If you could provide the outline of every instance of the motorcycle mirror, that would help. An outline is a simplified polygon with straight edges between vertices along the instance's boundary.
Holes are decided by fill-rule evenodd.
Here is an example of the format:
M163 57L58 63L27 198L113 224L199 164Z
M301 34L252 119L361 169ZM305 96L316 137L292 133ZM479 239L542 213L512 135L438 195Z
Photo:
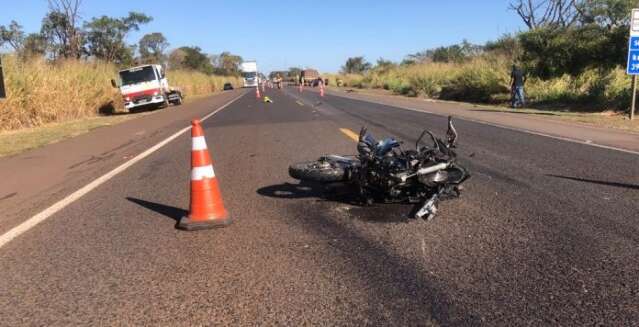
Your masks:
M438 143L434 135L428 130L424 130L416 142L416 148L419 152L419 145L424 136L428 134L430 137L433 143L434 148L438 150L440 148Z
M453 148L456 146L456 142L458 135L454 127L452 120L452 116L448 116L448 129L446 134L447 138L448 146L449 148Z
M363 140L367 132L367 128L364 126L363 126L360 131L359 136L359 140Z
M419 137L416 142L415 147L418 152L419 150L419 144L426 133L426 130L424 130Z

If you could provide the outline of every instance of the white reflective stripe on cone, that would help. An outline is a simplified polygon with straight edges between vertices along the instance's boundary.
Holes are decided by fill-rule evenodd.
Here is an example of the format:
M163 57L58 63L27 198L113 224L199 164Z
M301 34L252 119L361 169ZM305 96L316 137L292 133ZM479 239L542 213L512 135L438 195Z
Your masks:
M207 145L204 136L198 136L192 138L192 150L195 151L201 150L205 150L207 149Z
M214 178L215 176L214 170L212 165L206 165L208 166L197 167L193 167L192 170L191 180L201 180L205 178Z

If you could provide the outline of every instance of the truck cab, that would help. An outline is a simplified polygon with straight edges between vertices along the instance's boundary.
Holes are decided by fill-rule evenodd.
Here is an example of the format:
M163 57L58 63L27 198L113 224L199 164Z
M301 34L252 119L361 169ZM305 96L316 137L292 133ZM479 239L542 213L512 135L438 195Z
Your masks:
M241 63L240 67L241 69L243 81L243 87L258 87L260 82L260 78L257 67L257 63L254 61L246 61Z
M177 89L171 88L165 75L165 71L161 65L154 64L150 65L144 65L126 69L119 72L120 82L119 88L123 98L125 108L128 110L139 107L153 105L165 107L170 103L177 105L181 104L182 100L182 93Z

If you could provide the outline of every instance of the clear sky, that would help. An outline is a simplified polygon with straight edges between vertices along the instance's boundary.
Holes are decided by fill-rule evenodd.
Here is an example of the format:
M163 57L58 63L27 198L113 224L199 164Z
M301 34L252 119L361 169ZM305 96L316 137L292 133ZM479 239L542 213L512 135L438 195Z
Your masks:
M129 42L136 42L146 32L163 32L173 48L185 45L197 45L210 54L228 51L239 54L246 59L257 59L260 70L266 72L295 66L316 68L323 72L336 72L349 56L364 56L372 62L381 57L398 61L407 54L442 45L449 45L466 39L474 43L483 43L505 33L519 31L523 26L516 14L508 9L508 0L459 0L387 1L333 0L315 1L297 0L263 1L151 0L84 0L81 13L84 19L102 15L125 16L130 11L138 11L154 17L154 21L142 27L141 31L130 35ZM0 24L6 25L13 19L22 24L27 32L37 32L48 5L46 0L0 0Z

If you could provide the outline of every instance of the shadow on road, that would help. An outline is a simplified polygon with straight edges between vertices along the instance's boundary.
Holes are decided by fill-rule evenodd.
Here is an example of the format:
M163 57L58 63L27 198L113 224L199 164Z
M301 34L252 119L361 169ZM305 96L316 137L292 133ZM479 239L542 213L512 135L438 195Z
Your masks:
M427 264L421 265L399 256L393 249L364 233L359 229L335 216L328 206L322 205L324 202L314 205L306 201L292 201L288 209L293 213L282 217L289 224L297 226L322 239L331 239L331 254L338 255L349 264L349 269L339 273L344 274L344 279L355 278L366 286L370 297L371 305L366 311L368 321L378 325L479 325L482 317L463 304L449 296L451 285L446 284L444 280L428 273ZM305 183L301 184L284 183L259 189L257 193L265 196L286 199L298 199L327 196L334 198L335 194L323 190L322 185ZM366 213L383 216L381 208L389 208L394 206L380 205L371 207L357 206L349 210L370 210Z
M112 101L105 103L98 108L98 113L103 116L114 116L129 115L156 110L156 109L160 109L158 105L149 105L133 108L127 111L117 111L115 103Z
M576 181L596 184L616 187L623 188L631 189L635 190L639 190L639 185L630 184L617 182L613 182L596 180L587 179L575 177L557 175L547 174L546 176Z
M263 187L257 190L257 193L263 196L286 199L318 198L318 199L344 203L351 204L358 204L356 196L354 196L355 192L352 186L345 184L325 184L303 181L298 184L286 183Z
M148 201L130 197L127 197L126 199L143 207L155 212L172 219L177 222L184 216L188 215L188 211L183 209Z
M319 201L334 202L348 205L345 210L353 217L365 221L375 223L409 223L420 206L402 203L375 203L371 205L363 205L357 195L357 190L352 185L335 183L336 184L325 184L303 181L298 184L286 183L268 186L258 189L257 193L263 196L284 199L296 199L315 198Z

